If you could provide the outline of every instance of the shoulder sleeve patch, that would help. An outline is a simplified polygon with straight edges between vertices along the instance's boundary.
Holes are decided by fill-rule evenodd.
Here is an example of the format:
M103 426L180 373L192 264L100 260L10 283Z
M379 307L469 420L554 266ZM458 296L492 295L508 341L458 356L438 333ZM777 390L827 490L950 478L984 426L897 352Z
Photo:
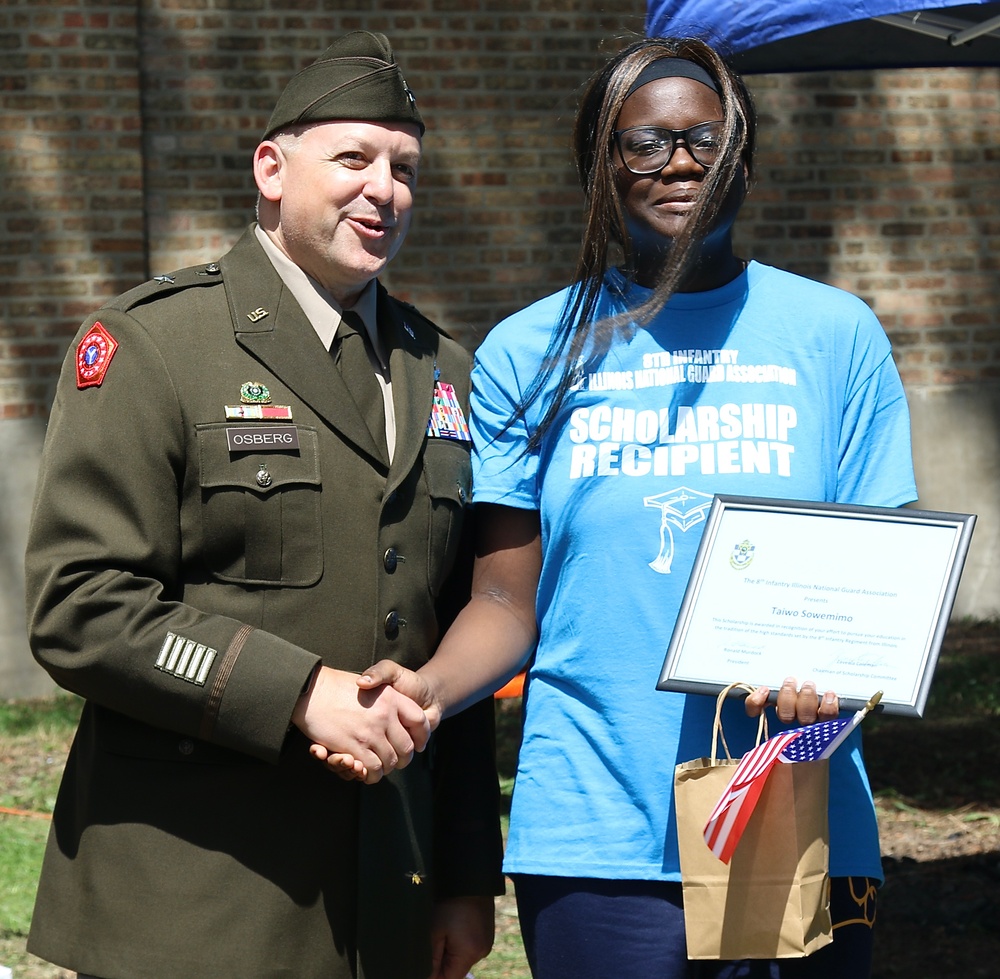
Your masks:
M98 320L90 329L78 345L76 353L77 388L82 390L88 387L101 385L103 381L118 344Z

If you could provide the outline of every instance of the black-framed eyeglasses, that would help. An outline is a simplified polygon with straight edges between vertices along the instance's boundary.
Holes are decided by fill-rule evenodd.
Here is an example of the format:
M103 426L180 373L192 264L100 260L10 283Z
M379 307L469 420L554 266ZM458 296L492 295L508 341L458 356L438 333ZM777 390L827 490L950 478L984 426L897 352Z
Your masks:
M660 172L670 160L679 142L683 144L688 153L703 167L710 167L717 162L723 139L724 121L711 121L698 124L683 130L673 130L657 127L638 127L614 131L613 136L618 152L627 169L638 176Z

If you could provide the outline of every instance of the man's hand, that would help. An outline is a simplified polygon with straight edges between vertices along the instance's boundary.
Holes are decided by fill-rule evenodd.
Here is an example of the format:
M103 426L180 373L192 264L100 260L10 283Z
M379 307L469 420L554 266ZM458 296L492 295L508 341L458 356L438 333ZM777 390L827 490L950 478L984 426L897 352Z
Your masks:
M422 712L431 732L437 728L441 718L441 710L433 707L430 689L421 676L391 660L383 660L365 671L363 675L354 677L357 687L371 695L377 696L382 689L390 688L395 693L413 702L413 706L431 708ZM311 756L322 762L342 779L349 781L363 781L367 784L373 784L381 778L383 772L366 765L361 758L344 750L331 750L321 743L314 743L310 748Z
M322 667L316 671L310 687L299 700L292 715L292 722L314 743L312 753L323 761L330 752L337 752L350 763L342 761L336 770L341 774L363 772L366 782L378 781L384 773L409 765L414 751L424 750L432 729L422 709L411 700L387 686L365 689L359 688L357 674Z
M803 726L822 721L834 719L839 716L839 699L835 691L827 691L820 700L815 683L807 680L799 687L796 678L788 676L783 683L777 695L776 712L779 719L785 723L797 722ZM767 705L770 689L762 685L745 699L745 708L749 717L758 717Z
M433 965L430 979L464 979L473 965L488 955L492 948L494 936L494 899L490 897L458 897L437 902L434 907L434 914L431 933Z

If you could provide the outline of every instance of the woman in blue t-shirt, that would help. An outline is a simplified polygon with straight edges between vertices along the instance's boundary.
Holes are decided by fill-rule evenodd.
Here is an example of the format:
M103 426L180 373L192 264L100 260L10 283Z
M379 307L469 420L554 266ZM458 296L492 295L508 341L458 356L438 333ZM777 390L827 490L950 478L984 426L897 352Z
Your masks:
M478 554L471 600L418 676L384 661L358 683L392 682L424 704L433 723L493 691L532 659L505 868L514 881L527 954L535 979L642 979L703 976L862 977L869 974L875 889L881 877L876 820L857 735L831 759L830 809L834 942L804 960L703 963L687 962L671 784L674 764L706 754L715 699L654 689L714 493L897 506L915 498L906 403L885 335L868 306L846 293L736 256L731 231L752 175L756 116L746 87L711 48L695 40L645 39L620 52L592 78L583 95L574 133L577 164L587 201L586 228L575 282L498 324L477 352L471 407ZM789 677L776 694L779 720L803 725L838 715L837 694ZM763 710L771 691L761 686L726 724L727 736L749 748L751 718ZM347 757L328 759L345 774L377 780Z

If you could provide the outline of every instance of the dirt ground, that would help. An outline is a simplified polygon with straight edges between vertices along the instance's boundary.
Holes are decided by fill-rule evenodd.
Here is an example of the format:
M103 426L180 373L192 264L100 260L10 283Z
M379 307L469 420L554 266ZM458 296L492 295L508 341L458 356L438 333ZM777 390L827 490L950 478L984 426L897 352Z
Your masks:
M1000 975L1000 843L998 825L1000 807L969 806L955 812L941 813L886 811L884 805L880 814L885 883L878 896L874 979L906 976L927 979L997 979ZM975 821L963 821L971 815Z
M1000 714L1000 630L995 622L950 631L937 669L928 708L923 719L879 717L865 734L866 761L878 804L885 883L878 896L875 978L965 979L1000 978ZM938 687L948 698L934 698Z

